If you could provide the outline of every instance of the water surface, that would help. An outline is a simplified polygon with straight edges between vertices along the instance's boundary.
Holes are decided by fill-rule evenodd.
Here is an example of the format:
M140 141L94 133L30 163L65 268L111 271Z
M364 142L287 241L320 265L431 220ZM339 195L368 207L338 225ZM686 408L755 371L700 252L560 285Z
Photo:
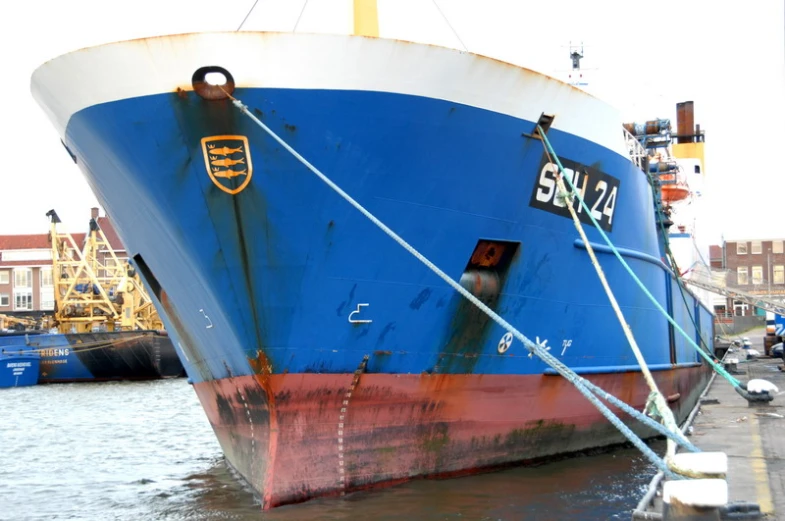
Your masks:
M191 386L183 379L146 382L55 384L0 390L0 446L3 452L0 467L0 519L9 521L63 519L96 520L262 520L277 521L304 520L484 520L491 521L628 519L655 470L636 449L618 449L608 454L577 457L535 467L513 469L451 480L418 480L395 487L282 507L263 514L255 497L236 480L223 461L220 448Z

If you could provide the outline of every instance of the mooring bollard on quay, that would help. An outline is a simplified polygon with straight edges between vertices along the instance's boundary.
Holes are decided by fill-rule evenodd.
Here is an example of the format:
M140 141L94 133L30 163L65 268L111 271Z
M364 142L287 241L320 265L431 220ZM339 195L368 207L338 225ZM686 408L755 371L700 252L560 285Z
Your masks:
M697 479L679 479L666 481L663 486L663 521L720 521L720 509L728 503L728 487L725 478L727 471L727 455L722 452L703 452L699 453L683 453L675 454L672 459L672 466L680 472L686 475L703 476Z

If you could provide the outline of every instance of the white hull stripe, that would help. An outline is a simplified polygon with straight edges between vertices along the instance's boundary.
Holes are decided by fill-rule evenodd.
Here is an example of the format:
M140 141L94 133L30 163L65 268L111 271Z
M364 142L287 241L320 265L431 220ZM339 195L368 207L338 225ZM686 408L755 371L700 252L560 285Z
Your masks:
M33 73L31 91L63 137L70 117L84 108L113 101L175 91L179 88L192 91L191 78L197 68L210 65L222 66L233 75L237 87L352 90L386 92L420 96L450 101L537 122L542 112L556 115L552 128L582 137L627 157L618 111L586 93L548 76L482 56L447 48L401 41L352 36L286 33L232 32L228 33L201 33L159 37L114 43L72 52L45 63Z

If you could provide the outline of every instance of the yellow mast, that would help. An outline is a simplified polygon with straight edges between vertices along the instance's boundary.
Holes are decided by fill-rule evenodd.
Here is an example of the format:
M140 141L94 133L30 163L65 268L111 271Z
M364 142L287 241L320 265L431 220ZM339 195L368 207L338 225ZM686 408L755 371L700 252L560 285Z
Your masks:
M377 0L354 0L354 34L360 36L379 37Z

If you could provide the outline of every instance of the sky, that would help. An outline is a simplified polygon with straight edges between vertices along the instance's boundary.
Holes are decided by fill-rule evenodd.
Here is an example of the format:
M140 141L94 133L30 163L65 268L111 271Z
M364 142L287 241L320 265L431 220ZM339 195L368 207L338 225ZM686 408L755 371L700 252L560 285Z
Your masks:
M715 244L724 239L785 237L785 162L778 156L785 145L785 0L712 1L708 0L660 0L656 3L625 0L435 0L379 0L380 36L462 48L563 78L569 67L569 44L584 43L583 63L592 93L618 108L627 122L669 117L675 125L676 102L695 101L695 120L706 133L706 183L701 224L703 239ZM237 30L255 0L137 0L130 2L99 0L28 0L5 3L0 24L3 54L3 80L0 84L0 99L6 100L0 134L6 160L0 176L0 234L47 232L46 211L56 209L68 231L83 231L97 200L60 143L58 134L30 95L30 78L35 68L49 59L76 49L124 39L189 32ZM346 33L352 29L352 0L259 0L241 30Z

